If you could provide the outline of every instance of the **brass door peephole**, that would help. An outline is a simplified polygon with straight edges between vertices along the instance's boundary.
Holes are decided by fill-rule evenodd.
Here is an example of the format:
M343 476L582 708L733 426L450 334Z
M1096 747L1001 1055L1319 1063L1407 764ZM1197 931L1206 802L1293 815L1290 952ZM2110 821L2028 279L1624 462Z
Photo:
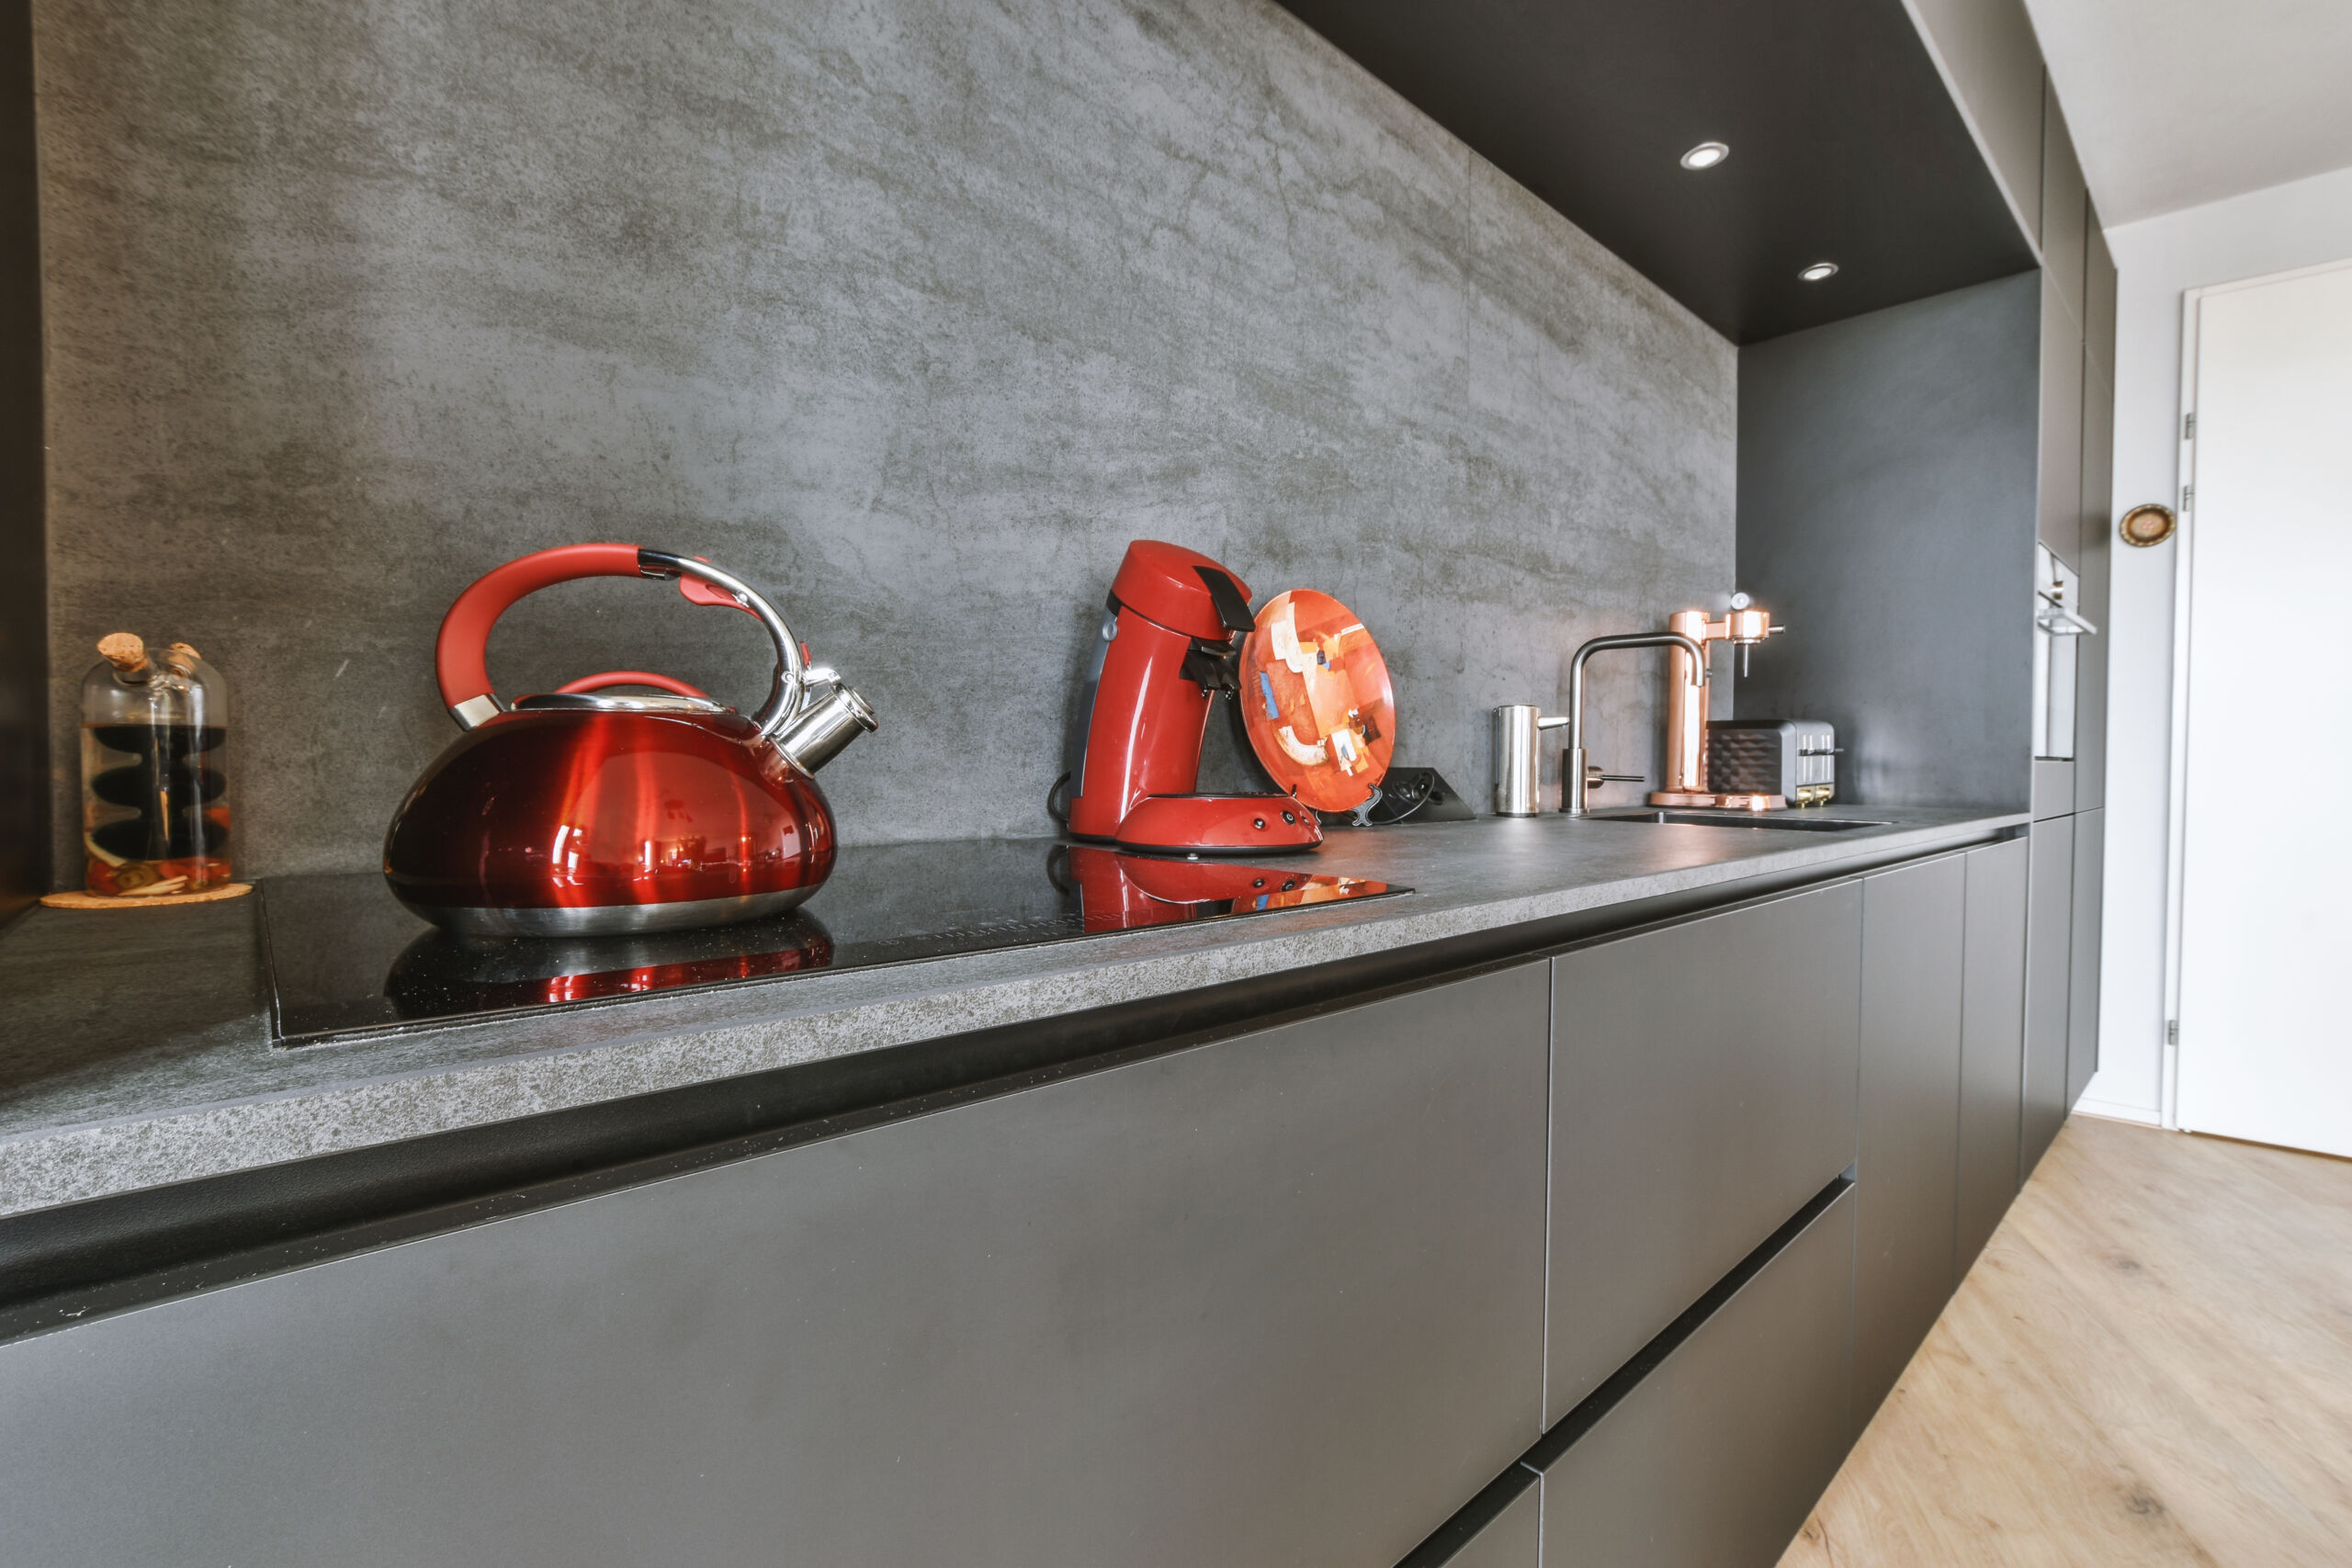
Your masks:
M2170 507L2158 503L2144 503L2132 508L2124 514L2119 524L2119 535L2126 544L2140 547L2149 547L2161 544L2172 536L2177 526L2177 515Z

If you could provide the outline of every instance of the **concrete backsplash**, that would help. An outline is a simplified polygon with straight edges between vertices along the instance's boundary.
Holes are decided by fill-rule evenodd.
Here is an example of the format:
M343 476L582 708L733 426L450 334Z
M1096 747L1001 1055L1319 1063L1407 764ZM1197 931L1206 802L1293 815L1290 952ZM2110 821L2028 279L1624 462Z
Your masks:
M1373 627L1397 678L1400 761L1432 764L1483 800L1492 705L1560 699L1568 652L1587 635L1645 627L1733 586L1736 371L1734 347L1266 0L889 0L820 7L776 0L141 4L38 3L51 452L51 594L60 823L74 821L74 691L107 630L194 642L236 682L240 870L255 874L369 867L400 794L454 731L435 697L429 651L440 615L475 575L530 548L617 538L706 556L767 588L797 631L875 702L883 724L824 774L848 843L1045 832L1078 662L1126 540L1160 536L1225 559L1261 598L1293 585L1333 592ZM613 666L662 669L749 706L764 688L762 639L748 619L692 609L658 584L613 581L553 589L510 614L492 644L492 670L510 695ZM1656 768L1662 669L1650 658L1596 662L1597 756ZM71 826L60 826L60 881L79 876Z

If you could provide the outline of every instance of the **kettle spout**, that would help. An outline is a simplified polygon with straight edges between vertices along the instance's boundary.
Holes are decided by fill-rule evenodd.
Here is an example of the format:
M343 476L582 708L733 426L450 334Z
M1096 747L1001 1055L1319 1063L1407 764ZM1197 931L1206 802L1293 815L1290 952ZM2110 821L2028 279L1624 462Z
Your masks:
M875 711L858 694L845 685L834 671L820 667L808 670L803 679L804 700L791 720L775 737L778 748L805 772L814 774L861 734L878 728Z

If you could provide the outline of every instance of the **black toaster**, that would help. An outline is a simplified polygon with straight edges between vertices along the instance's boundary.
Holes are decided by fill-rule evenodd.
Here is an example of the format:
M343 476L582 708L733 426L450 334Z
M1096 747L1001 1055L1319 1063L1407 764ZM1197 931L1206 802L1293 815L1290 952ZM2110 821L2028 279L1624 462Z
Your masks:
M1834 797L1836 784L1835 758L1838 753L1833 726L1822 720L1731 719L1708 722L1708 788L1715 794L1780 795L1795 806L1823 805Z

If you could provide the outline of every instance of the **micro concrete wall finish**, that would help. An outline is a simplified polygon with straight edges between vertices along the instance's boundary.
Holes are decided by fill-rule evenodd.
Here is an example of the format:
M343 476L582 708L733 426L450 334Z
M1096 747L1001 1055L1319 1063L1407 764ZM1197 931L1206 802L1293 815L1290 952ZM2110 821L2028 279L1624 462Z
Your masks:
M1741 351L1738 562L1742 583L1791 630L1757 649L1736 694L1739 716L1826 719L1838 728L1839 797L1850 803L2027 809L2031 794L2032 597L2037 487L2041 275L2035 271L1749 345Z
M822 8L761 0L659 6L579 0L481 6L232 0L207 6L41 0L36 7L51 377L52 701L59 882L74 881L73 694L96 637L117 628L195 643L235 681L239 867L245 874L368 869L403 789L455 731L434 694L430 646L449 601L490 566L556 543L617 538L707 556L769 590L797 633L875 702L883 725L825 773L847 843L1045 832L1079 662L1127 540L1175 539L1229 562L1262 598L1294 585L1334 592L1374 628L1397 677L1400 761L1431 764L1484 800L1491 705L1560 700L1568 653L1590 634L1644 628L1733 587L1736 356L1731 345L1270 3L902 0ZM610 581L553 589L512 612L492 641L492 671L509 695L608 667L662 669L749 707L764 688L764 645L748 619L693 609L656 584ZM1596 753L1614 767L1656 763L1662 668L1648 657L1596 663ZM1221 723L1207 784L1247 773Z

